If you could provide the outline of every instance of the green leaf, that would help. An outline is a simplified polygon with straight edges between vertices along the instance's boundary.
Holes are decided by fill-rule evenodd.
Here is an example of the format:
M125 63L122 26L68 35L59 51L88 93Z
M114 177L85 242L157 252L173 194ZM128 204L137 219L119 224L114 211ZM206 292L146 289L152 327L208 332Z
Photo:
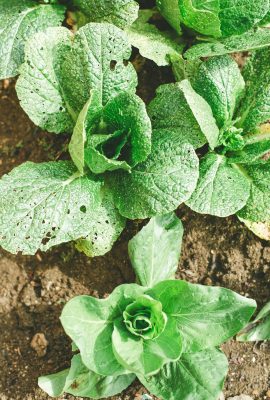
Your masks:
M102 112L102 117L100 121L103 135L99 134L98 128L89 129L85 152L85 162L94 173L102 173L107 170L124 169L129 170L133 167L147 158L151 151L151 136L152 132L150 119L147 114L144 102L138 96L126 92L122 92L107 103ZM91 128L91 121L87 124ZM89 118L93 119L91 113Z
M243 219L247 219L253 222L269 222L270 220L270 162L263 164L247 165L241 166L243 172L251 182L251 192L250 196L246 205L243 209L239 211L237 215Z
M200 175L196 190L193 193L191 198L185 203L194 211L204 214L209 214L221 217L225 217L234 214L245 206L250 195L250 182L242 172L235 166L230 165L227 161L226 157L213 153L209 153L204 157L202 159L200 165Z
M127 32L130 42L134 47L138 48L142 56L155 62L159 66L163 66L170 65L170 56L178 56L182 53L184 46L180 44L176 34L169 31L161 31L154 25L148 22L153 14L153 10L141 10L139 14L139 18L128 28Z
M0 181L0 238L2 247L12 253L35 254L38 249L45 250L61 243L78 239L87 235L89 231L89 226L99 207L101 200L100 190L102 185L101 181L91 175L81 176L71 162L65 161L37 164L28 162L16 168L9 175L4 175Z
M255 341L270 340L270 302L268 302L259 313L256 318L251 324L246 327L241 334L237 336L237 340L242 342L251 341Z
M26 60L21 69L21 73L16 86L19 99L23 108L35 124L48 131L58 133L66 131L72 131L79 114L89 99L90 90L96 89L100 96L100 101L103 105L123 90L134 93L137 83L136 73L131 63L124 63L130 58L131 50L126 34L116 27L108 24L88 24L82 28L73 36L67 28L51 28L44 33L40 33L31 38L26 47Z
M195 188L198 177L198 159L192 145L179 143L179 138L177 133L168 134L168 132L162 131L153 131L152 152L145 162L139 164L133 169L131 173L119 170L112 173L107 177L107 182L113 195L115 203L121 215L131 219L144 218L150 217L167 213L176 209L180 204L188 199Z
M251 50L267 47L270 45L270 30L266 28L260 29L253 29L240 35L234 35L230 37L226 38L219 39L218 41L213 41L201 43L193 46L187 51L185 52L184 56L190 60L194 60L203 57L209 57L227 54L236 52L253 51Z
M244 148L238 151L230 151L225 154L229 163L250 164L256 163L256 164L260 163L264 163L268 162L268 155L270 151L270 137L269 133L259 132L258 134L252 135L246 135L244 138L246 144Z
M245 85L244 81L237 64L230 56L224 55L225 56L216 57L209 59L201 64L193 81L193 87L197 93L203 97L211 107L214 116L220 129L231 124L235 111L239 104L239 102L243 96Z
M101 204L97 210L89 226L89 231L87 237L84 239L79 239L76 244L76 248L84 253L89 257L101 256L109 252L125 227L126 219L120 215L113 202L111 194L107 191L102 190L103 198Z
M212 149L218 144L219 131L214 118L210 107L206 101L199 95L194 90L187 79L179 83L162 85L158 88L156 98L150 104L148 108L150 118L152 121L153 129L164 130L178 134L179 140L190 143L196 148L203 146L206 142L205 137L209 142Z
M255 222L244 219L238 216L238 218L241 222L245 224L247 228L253 232L253 233L261 239L270 241L270 222L265 222L267 223L261 222Z
M110 23L124 29L135 21L138 15L139 6L137 2L133 0L98 0L100 1L92 0L72 0L72 4L85 14L87 22L105 22Z
M218 0L211 1L205 0L184 0L177 2L179 3L180 15L181 21L187 26L204 35L216 37L222 36L219 14L220 8L220 1Z
M65 8L59 5L42 5L30 0L2 0L0 6L0 34L1 38L0 49L0 79L10 78L18 74L20 65L24 62L24 50L26 39L37 32L42 31L49 27L61 25L64 18Z
M244 71L244 77L246 81L246 93L238 113L240 120L237 124L240 127L244 129L244 132L252 133L256 127L265 122L270 118L270 75L269 71L270 53L270 49L266 48L255 52L247 64Z
M69 152L72 159L74 163L77 167L79 171L83 174L85 165L85 144L87 140L87 132L88 128L92 126L95 122L97 117L101 114L102 107L99 94L97 90L91 90L90 98L82 110L78 117L69 146Z
M120 375L126 372L115 358L112 347L112 340L113 324L115 319L121 316L127 305L133 302L138 296L142 295L145 290L144 288L135 284L118 286L108 298L101 300L88 296L78 296L69 301L64 308L61 317L61 322L66 332L76 344L80 351L83 363L90 369L96 373L108 376L111 375Z
M225 355L217 349L210 349L206 351L189 354L182 354L181 358L176 362L166 364L158 374L148 377L139 376L140 381L148 390L160 399L169 400L216 400L221 392L228 369L228 362Z
M175 280L161 282L145 293L163 304L163 311L167 314L168 318L172 318L176 320L178 329L183 343L183 352L192 353L220 345L228 339L232 337L244 327L250 319L256 308L256 302L252 300L239 295L227 289L218 287L211 287L192 284L185 281Z
M173 74L175 78L176 82L180 82L183 80L188 79L192 82L194 77L196 76L198 69L201 65L202 61L198 59L192 60L188 60L183 58L183 56L178 54L179 55L171 55L170 57L170 61L172 65Z
M66 392L76 396L81 396L90 397L94 399L98 399L119 394L131 384L135 380L135 375L131 374L127 374L118 376L105 376L99 375L88 369L85 366L82 362L80 354L73 356L70 369L65 370L58 373L46 376L40 377L38 381L40 388L46 392L49 396L54 397L60 396Z
M181 336L176 334L176 326L175 321L171 318L169 318L164 330L157 338L150 340L146 340L136 337L125 328L124 322L120 319L115 321L112 339L114 352L117 359L127 370L138 374L142 374L145 376L157 373L163 365L171 361L176 361L180 356L182 349Z
M178 0L157 0L156 3L160 12L162 15L176 31L179 35L182 33L180 25L180 13L179 4Z
M161 281L169 279L173 279L178 266L180 256L183 233L183 226L181 222L173 212L162 216L153 217L147 225L143 227L141 231L129 241L128 247L129 255L133 267L139 281L143 286L150 287Z

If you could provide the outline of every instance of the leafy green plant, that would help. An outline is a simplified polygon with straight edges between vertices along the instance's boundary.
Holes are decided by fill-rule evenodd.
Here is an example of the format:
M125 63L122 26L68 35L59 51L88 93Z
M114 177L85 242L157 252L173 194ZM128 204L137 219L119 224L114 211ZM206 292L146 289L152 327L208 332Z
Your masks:
M73 132L69 147L72 160L37 164L28 162L18 167L0 180L0 232L1 246L12 253L34 254L39 249L44 250L61 243L76 239L78 248L90 256L103 254L111 248L125 226L125 219L145 218L172 211L190 197L195 188L198 177L198 159L191 144L179 142L177 133L168 135L166 130L152 130L151 122L143 102L135 93L137 82L136 72L129 61L131 50L126 34L114 25L103 23L89 23L73 35L67 28L50 28L33 36L27 43L25 50L25 59L16 87L21 105L36 125L51 132Z
M269 22L269 0L260 0L255 2L248 0L217 0L209 1L205 0L201 1L179 0L158 0L157 4L161 13L178 34L188 34L189 38L194 45L190 49L186 51L185 56L190 59L219 55L240 51L246 51L261 48L270 45L270 31L265 27Z
M106 22L111 23L121 28L124 28L132 23L138 16L138 3L133 0L72 0L1 0L0 9L0 79L9 78L15 76L19 73L19 68L24 60L24 50L26 41L35 33L44 31L49 27L54 27L60 25L64 21L66 12L70 11L75 24L79 22L84 25L90 22Z
M269 102L270 97L269 82L270 77L267 66L270 58L270 51L266 49L255 52L246 65L242 76L237 65L230 56L226 55L212 58L197 65L197 69L191 80L186 79L178 83L161 86L158 90L157 96L150 105L148 110L153 123L153 129L165 129L178 132L179 141L190 142L197 150L200 155L200 174L197 186L190 199L186 203L191 209L200 213L225 217L236 213L242 220L252 223L269 223L269 203L270 195L269 176L270 170L268 156L270 149L270 135L268 130L262 131L259 126L269 119L270 115Z
M253 341L257 341L270 340L270 302L268 302L257 315L253 322L252 322L246 327L244 329L237 337L237 341L238 340L242 342Z
M131 384L136 376L149 391L160 398L168 400L184 399L216 400L220 393L227 373L228 365L226 357L218 348L222 343L236 334L249 320L256 307L256 303L227 289L202 286L175 279L183 230L180 220L173 214L168 214L161 217L154 217L129 243L129 254L139 284L125 284L117 287L109 297L101 300L88 296L75 297L66 304L61 315L61 323L73 342L73 349L79 352L72 359L71 368L39 379L39 386L51 396L58 396L65 392L78 396L97 398L107 397L119 393Z

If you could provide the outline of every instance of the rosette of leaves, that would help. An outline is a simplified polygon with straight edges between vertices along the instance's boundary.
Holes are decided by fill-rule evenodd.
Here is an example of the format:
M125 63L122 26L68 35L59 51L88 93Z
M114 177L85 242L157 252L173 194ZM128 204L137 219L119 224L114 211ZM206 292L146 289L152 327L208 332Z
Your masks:
M163 16L178 33L188 35L188 41L194 44L185 54L186 58L193 59L226 54L239 51L247 51L262 48L270 45L270 31L265 27L269 22L269 0L259 0L255 1L245 0L215 0L211 1L205 0L196 1L186 0L158 0L157 4L160 11Z
M258 314L254 320L244 328L242 332L237 336L237 340L242 342L255 341L259 341L270 340L270 302L268 302L262 309Z
M200 155L200 175L197 186L191 197L186 203L191 209L200 213L225 217L236 213L241 219L247 220L251 223L269 223L270 216L269 211L270 188L269 183L270 165L268 159L268 154L270 150L270 132L259 127L270 118L270 110L269 106L270 94L269 88L270 78L268 65L270 57L270 49L263 49L255 53L248 62L242 76L237 65L230 56L226 55L212 58L200 64L191 82L187 79L175 84L164 85L159 88L157 96L149 106L149 114L153 122L153 129L171 128L179 132L179 140L191 143ZM202 126L203 119L205 137L200 136L191 123L194 119ZM198 106L199 101L204 104L204 108ZM214 115L215 121L211 120Z
M181 222L173 213L153 218L129 243L129 254L139 284L125 284L117 287L109 297L101 300L88 296L75 297L66 304L61 315L61 323L73 342L73 349L80 352L73 357L70 369L38 379L40 387L52 396L58 396L66 392L78 396L83 396L97 399L117 394L129 386L137 377L148 390L159 398L169 400L187 399L216 400L220 394L229 367L225 355L218 349L222 343L236 334L249 320L256 307L255 301L243 297L227 289L202 286L175 279L183 230Z
M143 102L135 93L137 82L135 70L129 60L131 50L126 34L114 25L90 23L79 30L75 35L65 28L51 28L32 37L26 45L26 60L22 67L16 88L22 106L36 125L51 132L73 132L69 148L72 160L38 164L26 163L18 167L0 180L0 245L12 253L34 254L39 249L44 250L61 243L75 240L79 249L91 256L105 254L119 236L125 225L125 219L145 218L172 211L189 198L195 188L198 177L198 158L192 146L186 143L179 143L178 135L161 130L152 130L150 120Z
M133 0L70 0L1 0L0 11L0 79L9 78L15 76L19 73L19 68L24 60L24 50L27 39L36 33L45 31L49 27L53 27L61 25L64 20L67 11L72 11L71 17L75 19L74 24L80 21L80 25L84 25L90 22L106 22L111 23L121 28L129 26L138 17L138 3Z

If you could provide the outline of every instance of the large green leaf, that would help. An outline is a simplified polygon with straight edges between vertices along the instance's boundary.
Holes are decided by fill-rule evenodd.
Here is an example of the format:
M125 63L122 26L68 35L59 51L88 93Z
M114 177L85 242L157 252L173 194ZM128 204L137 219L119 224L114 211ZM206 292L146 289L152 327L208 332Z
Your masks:
M76 248L84 253L89 257L101 256L110 251L113 245L120 235L125 227L126 219L120 215L114 204L111 194L104 188L101 193L103 195L101 204L96 211L95 216L89 225L89 229L87 237L83 239L79 239L76 244Z
M102 182L92 175L80 176L73 163L66 161L37 164L28 162L14 169L10 174L3 176L0 182L0 243L2 247L12 253L22 252L26 254L35 254L38 249L44 250L61 243L78 239L88 235L89 227L97 211L101 201L100 191Z
M101 131L101 135L98 127L91 127L91 122L88 122L89 129L85 151L85 162L94 173L102 173L108 170L124 169L129 170L133 167L147 158L151 151L151 136L152 132L150 119L147 114L144 102L137 95L126 92L121 92L107 103L102 112L102 116L100 120ZM92 119L91 113L89 118Z
M121 316L127 305L133 302L138 296L142 295L145 290L144 288L135 284L118 286L108 298L100 300L89 296L78 296L69 301L64 308L61 317L62 324L67 334L69 335L80 351L83 363L90 369L95 372L102 375L120 375L125 372L124 368L119 364L114 355L112 345L112 336L114 320Z
M200 161L200 177L196 188L191 197L186 203L194 211L205 214L209 214L221 217L232 215L243 208L247 202L250 195L250 180L236 167L228 163L226 157L213 153L209 153Z
M259 313L254 321L244 329L244 330L237 338L238 341L255 341L270 340L270 302L268 302Z
M213 149L218 144L219 130L217 126L210 107L206 101L199 95L195 92L188 79L178 83L162 85L157 91L157 96L150 104L148 108L150 118L154 129L170 131L178 134L179 138L178 141L187 142L191 144L196 148L200 147L206 143L206 138Z
M243 173L247 176L251 183L251 192L250 196L246 205L237 215L243 219L247 219L253 222L270 222L270 162L263 164L247 165L241 166Z
M266 28L262 28L260 29L253 29L240 35L234 35L230 37L226 38L222 38L217 41L213 41L201 43L193 46L184 54L189 60L196 59L203 57L208 57L222 55L237 52L252 51L252 50L266 47L270 46L270 30Z
M139 376L140 381L148 390L159 398L165 400L216 400L221 392L226 375L228 371L228 361L223 353L216 349L210 349L206 351L190 354L182 354L181 358L176 362L168 363L162 368L158 374L148 377Z
M64 18L65 8L59 5L43 5L31 0L1 0L0 9L0 35L1 39L0 46L0 79L9 78L18 74L20 65L24 62L24 53L25 41L35 33L44 30L49 27L61 25Z
M164 331L156 339L146 340L135 336L127 330L122 320L118 319L115 323L112 338L114 353L119 362L129 371L146 376L157 373L162 366L168 362L177 360L181 354L182 348L181 337L177 333L176 322L171 318L169 318Z
M176 31L179 34L181 34L180 19L180 12L179 7L178 0L157 0L157 5L159 10L163 16Z
M256 302L252 300L239 295L225 288L204 286L191 284L185 281L175 280L161 282L152 289L148 290L146 294L161 302L163 306L163 311L167 314L168 318L174 318L177 322L177 326L183 343L184 353L196 352L219 345L239 332L247 323L256 309Z
M183 50L183 44L180 44L176 34L169 31L161 31L154 25L148 22L153 14L153 10L141 10L138 18L127 31L130 42L134 47L138 48L142 56L154 61L159 66L165 66L170 64L170 56L179 56Z
M131 50L126 34L116 27L109 24L96 24L92 23L83 27L73 36L67 28L50 28L46 32L35 35L28 43L25 50L26 60L21 69L21 73L16 86L21 105L35 124L49 131L58 133L72 130L79 114L89 99L90 91L95 88L100 96L100 100L103 105L123 90L134 92L137 84L136 72L131 64L123 61L130 59Z
M98 399L103 398L121 393L125 389L134 381L136 375L128 374L117 376L104 376L97 374L85 367L85 366L82 362L80 354L78 354L72 357L71 368L51 375L40 377L38 381L39 386L51 397L58 397L65 393L69 393L75 396L81 396L90 397L93 399Z
M245 132L253 132L256 127L265 122L270 118L270 74L269 70L270 54L270 48L262 49L255 52L247 64L244 71L244 77L246 81L246 94L238 112L240 119L238 126L244 129Z
M245 135L244 140L245 146L241 150L235 151L227 151L226 155L228 162L233 163L247 164L260 163L264 163L268 162L268 154L270 151L270 133L262 130L258 133L250 135Z
M79 9L83 13L84 13L88 22L105 22L113 24L123 29L132 24L138 16L138 12L139 6L137 2L133 0L71 0L73 5Z
M171 134L164 131L153 131L152 152L145 162L139 164L129 173L125 171L116 171L112 173L107 177L107 181L114 198L114 201L121 215L131 219L145 218L163 214L173 211L183 202L189 198L194 190L198 179L198 159L193 147L189 144L179 142L179 138L177 132Z
M173 212L162 216L153 217L147 225L143 227L139 233L131 239L128 246L129 256L137 277L139 281L143 286L150 287L161 281L174 278L175 273L177 269L181 250L181 246L183 234L183 227L181 222Z
M224 55L225 56L211 58L201 64L194 80L193 81L193 87L197 93L203 97L211 107L214 116L218 124L219 128L230 125L239 102L243 95L245 84L237 64L230 56Z

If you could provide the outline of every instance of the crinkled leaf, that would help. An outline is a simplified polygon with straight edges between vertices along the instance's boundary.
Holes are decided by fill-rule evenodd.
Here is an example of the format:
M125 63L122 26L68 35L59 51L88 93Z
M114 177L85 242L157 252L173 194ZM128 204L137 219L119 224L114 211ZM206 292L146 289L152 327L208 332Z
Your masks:
M245 130L245 132L251 132L261 124L267 121L270 117L270 74L269 70L270 54L270 49L267 48L256 51L248 62L245 68L244 75L246 83L246 93L238 113L240 120L237 125Z
M94 399L98 399L119 394L131 384L135 380L135 375L131 374L127 374L118 376L102 376L88 369L82 362L80 354L73 356L70 367L71 368L51 375L40 377L38 381L39 386L51 397L56 397L60 396L66 392L75 396L81 396L90 397Z
M241 150L235 151L230 151L225 154L229 163L249 164L258 163L264 163L268 162L269 155L270 151L270 137L269 133L260 132L260 133L253 135L247 136L244 138L246 143L245 147Z
M159 66L163 66L170 65L170 56L177 56L182 53L184 45L180 44L176 34L169 31L161 31L154 25L147 22L153 14L153 10L141 10L138 18L127 31L130 42L134 47L138 48L142 56L155 62Z
M170 61L172 65L173 74L175 78L176 82L180 82L183 80L188 79L192 82L193 78L195 77L200 66L202 62L200 59L190 60L184 59L182 55L178 54L179 55L170 55Z
M149 157L142 163L133 168L131 173L123 171L116 171L112 173L106 178L114 197L114 201L121 215L131 219L144 218L150 217L167 213L176 209L180 204L188 199L195 188L198 177L198 159L193 147L189 144L179 142L178 134L161 131L153 131L152 151Z
M241 166L243 173L247 176L251 183L251 192L250 196L246 205L243 209L239 211L237 215L243 219L247 219L253 222L270 222L270 162L263 164L247 165Z
M107 191L102 191L103 197L102 201L93 218L91 224L89 224L89 231L87 237L84 239L79 239L76 244L76 248L84 253L89 257L101 256L110 251L113 245L120 235L125 227L126 222L125 218L120 215L113 202L111 194Z
M137 2L133 0L98 0L100 1L92 0L72 0L72 4L76 7L83 13L84 13L88 22L105 22L113 24L123 29L132 24L136 20L138 13L139 6Z
M200 147L206 143L205 137L208 141L213 149L218 144L219 130L217 126L210 107L206 101L199 95L195 92L188 79L178 83L162 85L157 91L157 96L150 104L148 109L152 124L154 129L170 131L178 134L179 138L182 142L187 142L191 144L196 148Z
M220 129L221 128L230 124L233 118L235 111L244 92L245 84L237 64L230 56L224 55L225 56L215 57L210 59L202 63L199 68L195 78L193 81L193 87L197 93L203 97L211 107L214 116Z
M246 341L255 341L270 340L270 302L268 302L259 313L254 321L244 329L244 331L238 335L237 340L245 342Z
M80 113L75 126L71 140L69 144L69 152L72 159L77 168L83 174L85 165L85 154L84 156L85 148L85 144L87 140L87 132L88 128L92 126L96 122L96 117L100 115L102 108L100 101L100 97L98 91L92 89L90 96L90 98Z
M158 8L163 16L176 31L179 34L181 34L180 19L180 13L179 4L178 0L157 0L157 4Z
M163 311L167 314L168 318L172 317L177 321L177 325L183 344L183 351L188 353L200 351L209 348L217 346L232 337L244 327L250 319L256 308L256 302L227 289L218 287L213 287L191 284L185 281L175 280L161 282L152 289L148 290L146 294L161 302L163 306Z
M181 222L173 212L162 216L153 217L147 225L143 227L141 231L129 241L128 250L132 265L139 281L143 286L150 287L161 281L174 278L175 273L177 269L181 250L181 246L183 234L183 226Z
M122 92L109 101L103 109L100 124L102 128L103 136L99 134L98 129L92 129L93 132L87 132L88 135L85 152L85 162L94 173L102 173L107 170L124 169L128 169L145 160L151 151L151 134L152 132L150 119L147 114L144 102L138 96L126 92ZM87 123L90 128L91 123Z
M250 195L250 180L235 166L230 165L227 161L226 157L213 153L209 153L200 161L200 177L196 188L191 197L186 203L194 211L204 214L209 214L217 216L224 217L234 214L245 206Z
M146 378L140 375L139 378L143 385L152 393L161 399L168 400L216 400L221 392L228 369L228 362L225 355L217 349L210 349L206 351L189 354L182 354L181 358L176 362L168 363L162 368L158 374Z
M45 250L60 243L67 242L87 236L90 224L97 211L101 201L100 191L102 182L92 175L80 176L76 168L71 162L63 161L37 164L28 162L16 168L9 175L4 175L0 181L0 242L2 247L12 253L35 254L38 249Z
M178 359L182 350L181 336L176 334L176 324L174 320L170 318L167 322L165 329L156 339L146 340L138 338L129 332L121 319L116 320L114 327L112 338L114 353L118 361L129 371L139 374L143 374L144 376L157 373L164 364Z
M0 79L10 78L18 74L18 70L24 59L24 53L25 41L35 33L44 30L49 27L61 25L64 18L65 8L59 5L45 5L39 4L30 0L1 0L0 9L0 34L1 38L0 49Z
M127 305L143 293L145 289L135 284L118 286L108 298L100 300L89 296L78 296L69 301L64 308L61 317L62 324L66 332L76 344L80 351L83 363L90 369L95 372L106 376L113 375L120 375L125 372L124 368L120 365L113 354L112 341L113 323L117 317L121 316Z
M209 57L227 54L235 52L239 52L250 51L261 48L268 47L270 44L270 30L266 28L260 29L253 29L240 35L234 35L230 37L226 38L222 38L217 41L212 41L198 44L193 46L184 54L187 59L197 59L203 57Z
M90 91L95 88L100 96L100 100L103 105L123 90L134 92L137 84L136 73L131 63L123 63L130 58L131 50L126 34L118 28L109 24L96 24L92 23L83 27L73 36L67 28L50 28L44 33L40 33L31 38L26 47L26 60L21 69L21 74L17 83L17 92L23 108L35 124L49 131L57 132L72 131L79 114L89 99Z

